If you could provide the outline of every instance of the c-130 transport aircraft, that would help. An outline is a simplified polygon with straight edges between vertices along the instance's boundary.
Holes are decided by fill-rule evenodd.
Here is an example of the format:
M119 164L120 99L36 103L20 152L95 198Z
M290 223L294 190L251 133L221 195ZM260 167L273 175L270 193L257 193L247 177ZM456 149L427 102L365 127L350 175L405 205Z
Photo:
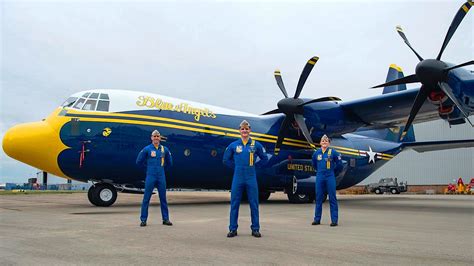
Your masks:
M261 115L257 115L151 93L119 90L90 90L76 93L70 97L48 117L42 121L17 125L7 131L3 140L3 149L11 157L27 164L58 176L85 182L91 181L95 184L89 190L88 197L91 203L98 206L111 206L117 198L117 192L140 192L144 187L145 173L134 164L138 153L149 142L150 133L158 128L173 156L174 166L166 171L168 188L230 189L233 172L222 164L222 157L225 149L231 142L240 137L237 127L244 118L252 125L252 138L261 142L268 153L269 161L257 169L260 200L266 200L274 191L285 191L291 203L313 202L315 195L315 173L311 163L311 156L317 146L312 140L319 140L324 133L332 137L332 147L342 155L344 169L337 177L337 189L347 188L360 182L407 147L421 152L474 146L474 140L416 142L412 124L441 118L451 125L464 124L474 109L474 74L461 67L474 64L474 60L457 65L442 61L441 57L457 27L472 6L472 1L466 1L455 16L436 59L424 59L413 49L401 28L397 27L398 32L405 42L420 60L415 74L404 77L399 66L391 65L388 72L386 83L375 87L384 87L383 95L345 102L336 97L325 97L317 99L300 98L303 86L318 58L313 56L305 65L293 97L289 97L279 70L274 73L278 85L285 98L278 102L278 108ZM421 88L406 90L406 83L421 82ZM32 146L28 140L32 138L40 140Z

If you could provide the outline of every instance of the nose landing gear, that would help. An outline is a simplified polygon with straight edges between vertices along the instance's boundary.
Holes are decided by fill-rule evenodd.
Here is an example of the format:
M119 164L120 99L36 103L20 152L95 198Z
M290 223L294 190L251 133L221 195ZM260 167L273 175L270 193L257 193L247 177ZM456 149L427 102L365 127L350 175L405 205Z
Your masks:
M106 207L110 206L116 201L117 197L117 192L116 188L112 185L108 183L97 183L95 184L89 188L88 193L88 198L91 203L96 206L102 207Z

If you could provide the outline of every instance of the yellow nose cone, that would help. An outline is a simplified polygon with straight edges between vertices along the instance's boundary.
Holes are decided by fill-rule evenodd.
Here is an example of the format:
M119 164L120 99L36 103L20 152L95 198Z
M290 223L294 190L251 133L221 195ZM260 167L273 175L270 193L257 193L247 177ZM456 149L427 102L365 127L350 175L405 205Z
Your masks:
M60 152L67 148L60 140L58 131L49 126L48 122L43 121L39 122L29 123L17 125L11 128L5 133L2 144L4 152L9 156L17 160L34 167L61 177L66 177L59 167L57 159Z

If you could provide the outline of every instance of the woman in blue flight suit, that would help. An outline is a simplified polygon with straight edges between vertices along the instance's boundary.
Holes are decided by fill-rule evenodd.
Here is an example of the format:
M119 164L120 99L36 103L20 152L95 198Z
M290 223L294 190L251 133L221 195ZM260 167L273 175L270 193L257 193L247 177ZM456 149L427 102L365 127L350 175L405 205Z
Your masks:
M322 212L322 203L327 193L329 195L331 222L330 226L338 226L338 205L336 195L336 177L342 169L342 163L340 154L334 149L329 147L330 143L330 139L324 134L320 142L321 148L314 153L312 157L312 163L316 171L316 202L314 219L312 225L319 225L320 223Z
M246 191L251 211L251 223L252 236L257 237L261 237L260 231L258 203L259 205L258 187L255 168L255 153L260 159L259 164L264 164L268 159L266 155L265 150L261 144L249 137L251 131L249 123L244 119L240 125L241 139L235 141L226 148L223 159L223 163L229 167L234 168L234 172L231 190L231 200L230 221L228 237L233 237L237 235L238 221L238 214L243 191Z
M148 215L148 209L151 196L154 188L157 187L159 194L163 225L171 226L172 224L169 219L168 209L166 195L166 180L164 168L172 167L172 159L171 154L168 148L160 144L161 137L159 131L153 130L151 137L152 143L141 150L137 157L136 162L137 165L146 167L145 191L142 203L140 220L141 220L140 226L146 226L146 223Z

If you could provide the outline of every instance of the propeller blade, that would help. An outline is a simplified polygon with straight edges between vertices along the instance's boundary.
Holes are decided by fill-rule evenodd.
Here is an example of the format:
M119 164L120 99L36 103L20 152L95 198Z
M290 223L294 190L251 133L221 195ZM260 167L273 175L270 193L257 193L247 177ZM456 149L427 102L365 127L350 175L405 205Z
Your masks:
M308 104L317 102L334 101L343 101L339 98L337 97L333 97L331 96L329 97L324 97L311 100L299 105L299 106L303 106Z
M450 70L465 66L469 65L473 65L474 64L474 60L467 62L462 64L451 67L445 69L445 71L450 71Z
M460 102L458 100L452 92L452 90L448 84L444 82L439 82L438 84L441 89L451 100L456 106L463 114L466 118L469 116L463 109L461 106Z
M451 38L454 34L456 30L469 10L473 5L473 1L472 0L468 0L462 5L456 14L449 28L443 43L440 51L436 59L440 60L443 53Z
M282 123L278 133L278 138L275 146L274 153L276 156L279 153L281 145L287 132L288 132L289 126L291 124L292 120L292 118L288 116L286 116Z
M284 95L286 99L287 97L288 99L288 95L286 90L282 79L280 70L276 70L275 69L274 74L277 84Z
M423 61L423 59L413 48L409 42L406 36L403 31L402 27L399 24L396 28L397 31L402 38L410 49L413 51L420 61Z
M424 103L429 94L430 90L429 88L423 85L420 89L416 97L411 109L409 117L406 123L402 133L401 135L400 142L404 138L413 122L418 112Z
M315 56L310 59L309 59L302 72L299 79L296 91L294 97L295 99L298 98L307 79L312 69L316 63L319 59L319 57Z
M294 114L294 117L300 129L301 129L304 136L310 145L314 150L315 146L312 140L311 135L305 123L303 115L299 114Z
M420 82L416 74L413 74L408 76L395 80L382 84L372 87L373 88L377 88L389 86L396 85L412 83Z
M273 114L284 113L279 109L276 109L272 110L262 114L263 115L268 115Z

